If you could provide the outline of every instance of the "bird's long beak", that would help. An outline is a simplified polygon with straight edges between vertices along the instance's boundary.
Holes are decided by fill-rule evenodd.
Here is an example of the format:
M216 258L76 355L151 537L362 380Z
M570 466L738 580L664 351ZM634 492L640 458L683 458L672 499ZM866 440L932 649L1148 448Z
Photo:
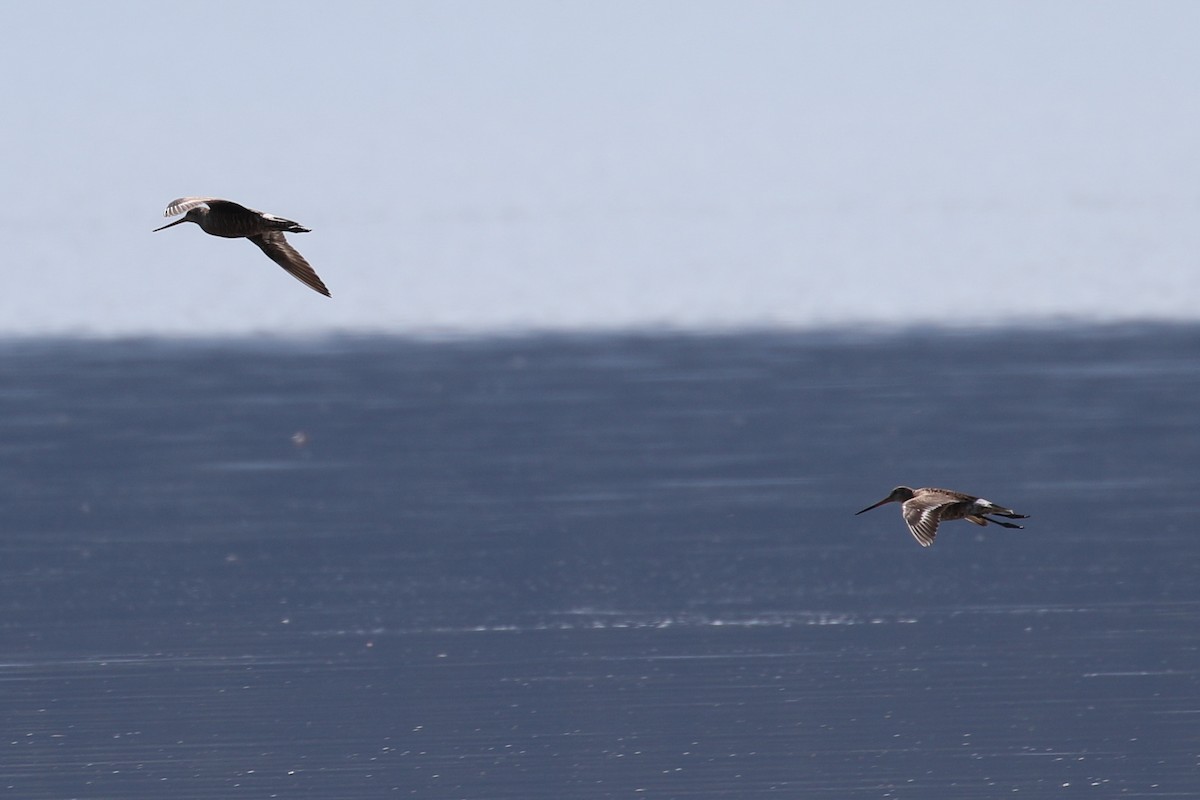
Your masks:
M891 501L891 496L882 500L855 513L855 515L858 515L874 509L883 505Z
M170 223L152 231L153 232L157 232L176 225L189 221L186 217Z

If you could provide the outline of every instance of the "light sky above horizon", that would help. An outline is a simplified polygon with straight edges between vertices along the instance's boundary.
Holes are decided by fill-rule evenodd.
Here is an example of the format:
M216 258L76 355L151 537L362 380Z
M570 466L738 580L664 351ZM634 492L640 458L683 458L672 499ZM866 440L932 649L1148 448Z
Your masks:
M1 336L487 331L553 329L790 327L1200 318L1200 163L1197 159L1200 5L1187 2L528 2L232 3L8 4L0 8L4 31L6 192L0 202L10 290L0 300ZM297 220L314 232L290 237L334 292L331 301L301 286L246 242L219 240L188 224L151 235L169 201L183 195L215 195Z

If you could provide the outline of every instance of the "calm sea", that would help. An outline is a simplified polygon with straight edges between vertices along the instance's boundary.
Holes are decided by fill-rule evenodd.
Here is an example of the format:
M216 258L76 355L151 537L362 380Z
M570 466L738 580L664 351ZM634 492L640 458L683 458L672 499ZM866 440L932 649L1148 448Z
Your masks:
M1179 798L1200 796L1200 327L1154 326L970 333L531 336L441 342L391 338L310 341L21 341L0 346L0 795L15 798L467 798L474 800L609 798ZM915 544L894 505L853 516L898 484L961 488L1031 515L1024 531L949 522L930 550Z

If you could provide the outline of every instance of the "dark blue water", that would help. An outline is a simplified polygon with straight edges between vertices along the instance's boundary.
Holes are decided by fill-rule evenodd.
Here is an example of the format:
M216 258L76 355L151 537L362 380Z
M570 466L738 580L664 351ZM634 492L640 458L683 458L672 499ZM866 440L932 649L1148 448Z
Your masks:
M334 340L306 343L22 342L0 346L0 795L16 798L697 798L1200 797L1200 539L1200 327L1137 327L977 334L534 337L478 341ZM910 537L894 505L854 517L900 482L971 490L1031 515L1023 532L949 522L928 551Z

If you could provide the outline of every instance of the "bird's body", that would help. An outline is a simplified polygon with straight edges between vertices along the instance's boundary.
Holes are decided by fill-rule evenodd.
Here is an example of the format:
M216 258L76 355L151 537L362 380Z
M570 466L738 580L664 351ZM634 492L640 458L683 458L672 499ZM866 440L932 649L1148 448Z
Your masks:
M899 485L886 498L856 513L860 514L891 502L900 502L903 517L910 531L919 544L925 547L932 545L940 522L963 519L984 527L990 522L1008 528L1022 528L1023 526L989 518L989 516L999 516L1011 519L1025 519L1027 516L973 495L940 488L911 488Z
M194 222L207 234L227 238L246 238L257 246L273 261L310 288L326 296L330 296L330 292L309 264L286 240L283 232L304 233L311 231L293 221L243 206L228 200L208 197L184 197L171 202L163 215L168 217L185 214L184 218L154 230L158 231L186 222Z

